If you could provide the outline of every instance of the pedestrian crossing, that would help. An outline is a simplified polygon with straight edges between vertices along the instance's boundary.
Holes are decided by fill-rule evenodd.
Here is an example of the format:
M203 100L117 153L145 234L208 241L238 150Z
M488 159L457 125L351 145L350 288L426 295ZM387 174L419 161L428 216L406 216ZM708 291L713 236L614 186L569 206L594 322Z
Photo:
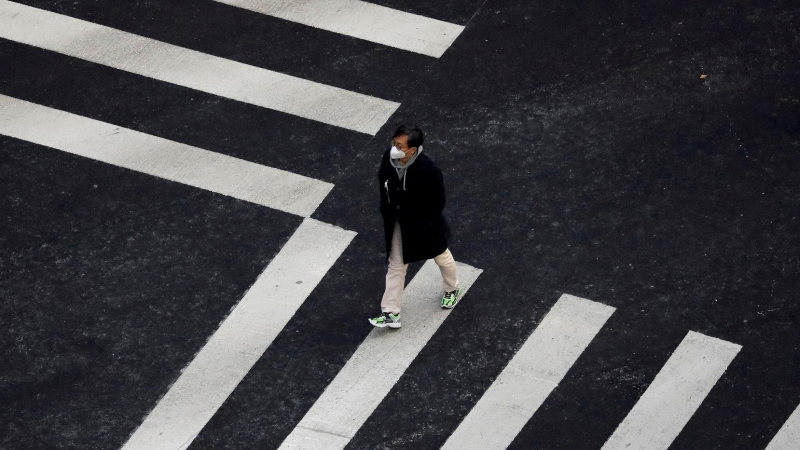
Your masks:
M0 134L13 137L128 169L229 196L300 216L309 217L333 188L332 184L202 149L21 100L0 94Z
M332 190L332 184L227 156L0 94L0 134L305 217L300 227L126 443L122 449L186 449L354 239L356 234L309 218ZM0 37L121 70L362 133L375 134L395 112L400 104L235 62L5 0L0 0ZM507 449L595 338L616 309L594 301L564 293L445 442L443 449ZM435 265L428 261L409 284L403 330L373 330L281 445L280 449L344 449L426 345L451 313L438 308L434 299L441 289ZM740 345L690 331L602 449L668 449L741 349ZM463 31L462 27L358 1L309 2L217 0L227 4L357 38L439 58ZM770 442L767 450L800 449L800 406ZM458 271L467 289L478 280L481 270L461 263ZM414 36L397 32L398 23L401 29L416 29Z
M329 31L437 58L442 56L463 31L465 27L357 0L317 0L300 2L281 0L215 0L223 3Z
M123 448L186 448L254 364L352 240L355 234L308 219L334 186L324 182L215 153L0 94L0 133L5 135L170 180L306 217L304 222L225 321L127 441ZM104 26L9 1L0 1L0 37L117 69L360 132L374 134L396 110L399 104L227 60Z
M604 446L602 450L617 450L633 448L667 449L678 435L740 350L742 346L690 331L666 363L637 403Z
M588 300L564 294L546 316L446 442L442 449L451 450L480 450L505 449L516 436L559 383L613 313L614 308Z
M385 329L373 329L322 395L281 445L280 450L340 450L344 448L394 386L415 358L428 343L431 338L449 316L451 311L440 308L438 302L442 292L441 276L437 265L430 259L421 268L404 292L403 329L396 331ZM457 264L459 277L465 296L482 271L464 264Z
M356 234L308 219L332 188L330 184L17 99L0 94L0 133L16 138L306 217L294 235L128 440L122 449L185 449L189 445L279 333ZM74 18L8 1L0 1L0 37L125 71L360 132L374 134L396 110L399 104L231 61ZM408 48L413 51L442 53L463 28L435 21L359 2L362 13L379 11L385 20L405 19L403 26L409 26L408 17L425 27L450 26L451 34L446 45L405 37L417 43ZM425 344L424 333L403 341L411 343L406 366ZM466 288L481 271L461 264ZM442 313L428 330L429 338L448 314ZM367 39L397 46L397 41ZM393 383L384 383L387 391Z
M190 364L185 368L177 380L123 447L124 450L172 449L187 447L261 356L350 243L355 233L306 218L301 225Z
M0 38L8 39L143 76L347 129L374 135L396 110L399 103L349 91L210 55L96 24L5 0L0 0Z
M599 303L564 293L441 448L445 450L466 449L485 450L506 449L583 353L616 309ZM409 305L404 315L404 328L399 332L377 329L373 331L281 445L278 450L339 450L344 449L425 345L445 318L447 313L436 314L434 297L440 283L435 266L429 260L408 286ZM739 345L690 331L669 359L636 405L605 444L602 449L667 449L692 416L741 349ZM460 264L460 273L467 273L470 285L480 272Z

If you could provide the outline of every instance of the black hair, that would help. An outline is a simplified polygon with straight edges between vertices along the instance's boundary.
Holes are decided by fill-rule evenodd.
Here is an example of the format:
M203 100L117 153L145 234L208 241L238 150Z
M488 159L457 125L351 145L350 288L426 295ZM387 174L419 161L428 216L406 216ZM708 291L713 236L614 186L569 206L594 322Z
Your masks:
M397 129L392 137L393 138L404 135L408 136L408 144L409 148L418 147L422 145L424 141L424 136L422 130L415 126L409 125L402 125Z

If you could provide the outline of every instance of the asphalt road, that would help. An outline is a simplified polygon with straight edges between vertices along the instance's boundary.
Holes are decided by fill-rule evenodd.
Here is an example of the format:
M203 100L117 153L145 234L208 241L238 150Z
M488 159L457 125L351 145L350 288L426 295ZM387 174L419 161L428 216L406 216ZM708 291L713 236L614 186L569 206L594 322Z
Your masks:
M371 330L365 318L378 313L385 269L376 177L381 155L397 125L411 121L426 130L425 150L444 170L454 258L485 271L349 445L349 449L438 449L562 294L567 293L612 306L617 311L509 447L513 449L600 449L690 330L743 346L740 352L672 444L671 449L764 449L800 401L800 343L797 295L800 277L800 6L795 2L614 2L486 0L427 2L381 0L382 5L467 26L439 60L207 1L26 1L19 2L221 57L401 103L399 110L373 137L0 39L0 94L10 96L335 184L335 188L311 217L359 233L349 247L190 447L194 449L278 448ZM0 273L0 447L11 449L119 449L301 222L299 217L0 135L2 202Z

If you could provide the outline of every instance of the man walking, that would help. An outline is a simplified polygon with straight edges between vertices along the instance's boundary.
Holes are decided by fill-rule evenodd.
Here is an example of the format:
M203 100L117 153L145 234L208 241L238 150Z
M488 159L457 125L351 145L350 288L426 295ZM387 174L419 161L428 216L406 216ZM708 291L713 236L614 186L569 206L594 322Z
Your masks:
M385 291L381 303L382 315L368 320L375 327L401 328L401 306L407 268L409 263L433 258L439 268L443 278L444 294L441 300L441 308L453 308L460 299L461 289L457 276L455 262L448 248L450 229L442 213L446 200L442 172L433 160L423 153L423 133L419 128L403 125L393 134L392 147L384 153L378 175L381 195L380 211L383 218L388 266Z

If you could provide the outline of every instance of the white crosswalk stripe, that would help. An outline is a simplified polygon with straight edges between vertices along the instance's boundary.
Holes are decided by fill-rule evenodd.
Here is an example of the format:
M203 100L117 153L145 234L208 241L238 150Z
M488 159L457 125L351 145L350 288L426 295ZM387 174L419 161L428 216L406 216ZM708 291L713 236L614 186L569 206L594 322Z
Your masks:
M0 134L9 136L162 178L196 187L305 217L310 216L333 188L332 184L220 154L36 104L0 94Z
M602 448L606 450L640 449L645 450L654 450L667 449L689 420L737 354L742 346L693 332L689 332L637 403Z
M451 436L442 448L448 450L501 450L507 447L566 374L613 313L615 308L588 300L564 294L546 316Z
M287 20L373 42L438 58L448 49L463 30L463 26L453 24L413 14L358 0L314 0L298 1L276 0L215 0L220 2Z
M343 449L392 388L439 327L450 314L450 310L441 309L438 302L443 292L440 272L434 261L428 260L405 289L404 295L403 328L399 330L381 329L373 330L300 422L280 446L280 450L328 450ZM459 278L465 294L482 271L464 264L458 264Z
M172 450L188 446L276 337L353 239L355 233L310 219L306 219L260 276L206 344L123 447L123 450Z
M191 50L89 22L4 0L0 0L0 37L144 76L332 125L368 134L374 135L395 111L400 103L385 100L306 80Z
M800 406L798 406L786 421L778 432L770 442L766 449L767 450L800 450Z

